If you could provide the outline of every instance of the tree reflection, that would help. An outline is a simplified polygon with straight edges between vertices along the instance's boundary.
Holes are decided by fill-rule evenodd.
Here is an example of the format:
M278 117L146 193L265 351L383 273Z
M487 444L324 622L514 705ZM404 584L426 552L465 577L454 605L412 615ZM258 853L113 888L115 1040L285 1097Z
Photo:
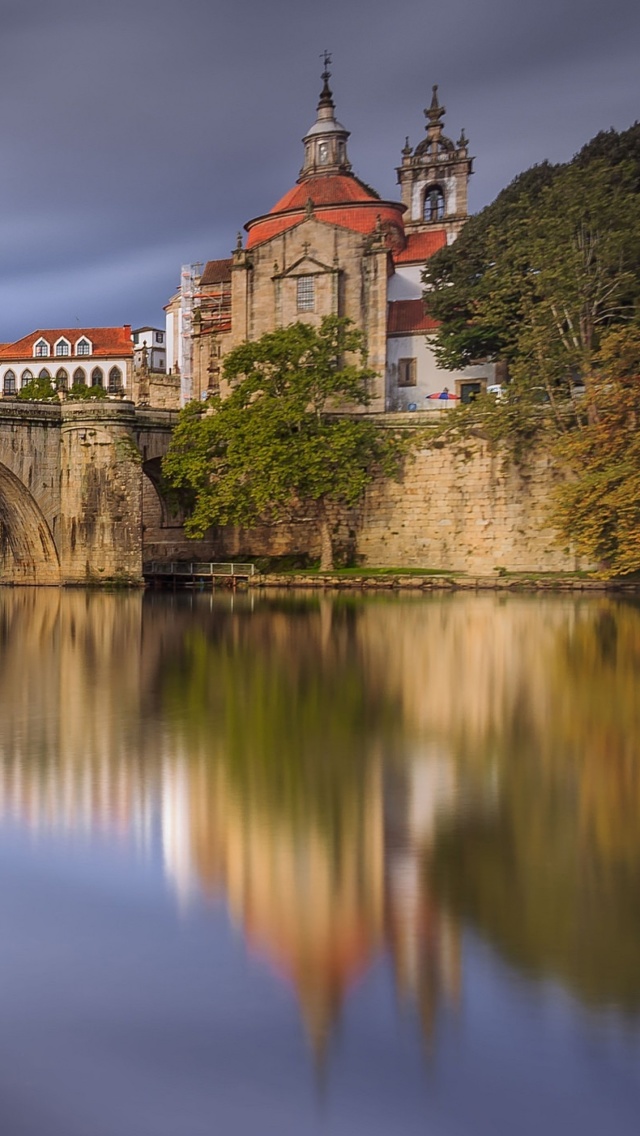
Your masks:
M514 964L531 974L555 976L591 1005L613 1004L635 1012L640 1005L640 610L634 605L605 600L578 607L577 618L561 626L539 661L548 677L542 701L524 694L511 715L505 715L503 731L480 739L477 751L458 755L464 767L493 766L499 787L498 804L492 814L456 821L440 836L429 871L430 881L448 908L477 927Z

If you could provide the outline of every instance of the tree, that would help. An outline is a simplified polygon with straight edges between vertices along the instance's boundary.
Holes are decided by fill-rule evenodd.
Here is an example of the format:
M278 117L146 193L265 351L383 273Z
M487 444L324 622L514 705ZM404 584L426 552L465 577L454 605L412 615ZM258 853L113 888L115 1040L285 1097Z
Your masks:
M458 368L481 358L506 359L518 383L543 385L550 393L568 394L577 375L588 385L599 338L605 328L633 317L640 293L640 124L621 134L612 131L599 135L568 164L556 167L546 163L521 174L489 207L470 220L456 243L433 256L424 274L426 307L441 323L436 350L441 364Z
M534 437L556 453L570 480L558 492L553 520L575 547L611 574L640 569L640 477L634 424L637 420L640 353L636 351L640 305L640 123L624 132L607 131L595 137L569 164L536 166L519 177L487 208L470 221L455 244L434 255L425 270L425 304L440 323L436 353L442 365L455 369L482 358L506 360L511 380L499 402L487 397L447 418L448 433L480 432L493 441L504 440L517 460L525 459ZM636 360L629 372L628 358L636 352Z
M370 402L369 385L375 374L364 366L364 340L345 318L326 317L318 329L300 322L235 348L226 358L222 372L231 389L227 398L211 397L204 407L192 403L183 411L162 469L169 486L187 493L190 509L186 532L198 538L213 524L249 526L261 521L273 524L294 519L317 519L321 534L321 568L333 568L335 523L342 510L355 506L377 470L392 474L397 469L401 445L395 435L347 411Z
M88 386L83 383L74 383L68 393L69 400L104 400L108 397L105 388L98 386Z
M640 571L640 380L640 327L636 325L611 331L604 338L598 358L599 367L585 396L588 410L587 421L582 427L562 434L555 449L570 477L558 489L556 495L554 521L561 532L575 544L576 550L598 564L603 573L616 576Z
M51 401L57 397L56 391L53 383L50 377L46 376L41 376L32 378L25 383L17 393L18 399L33 401Z

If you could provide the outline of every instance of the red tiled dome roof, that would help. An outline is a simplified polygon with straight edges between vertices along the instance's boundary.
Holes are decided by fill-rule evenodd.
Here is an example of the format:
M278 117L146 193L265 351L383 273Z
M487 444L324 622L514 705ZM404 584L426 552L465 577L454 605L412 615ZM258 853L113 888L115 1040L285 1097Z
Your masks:
M248 231L247 250L263 243L277 235L294 227L304 220L309 198L313 205L315 219L366 234L373 233L380 221L389 235L389 230L397 233L404 246L403 215L405 207L398 203L382 201L367 187L352 174L327 174L307 178L295 186L279 200L269 213L248 222L245 227ZM397 246L397 238L392 243Z
M345 174L328 174L323 176L315 176L295 185L288 193L284 195L270 211L270 215L294 209L304 209L310 197L314 206L333 205L360 202L376 202L380 199L353 175Z

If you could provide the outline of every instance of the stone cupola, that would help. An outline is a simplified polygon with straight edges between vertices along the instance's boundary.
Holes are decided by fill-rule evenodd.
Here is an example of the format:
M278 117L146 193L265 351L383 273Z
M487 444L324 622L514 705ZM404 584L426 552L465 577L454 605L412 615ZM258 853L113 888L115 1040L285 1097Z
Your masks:
M468 142L463 130L457 144L444 134L443 121L446 110L439 102L437 85L433 85L431 104L423 111L427 120L426 136L413 151L408 138L402 152L402 164L397 170L402 200L407 209L404 222L407 233L439 228L446 231L448 244L455 238L468 217L468 181L472 171L473 160L468 153Z
M332 58L325 52L324 60L325 68L322 74L323 86L318 104L316 120L303 139L304 147L304 162L297 181L302 182L308 178L323 174L349 173L352 169L347 154L347 140L350 133L335 119L335 106L329 84L330 72L327 68Z

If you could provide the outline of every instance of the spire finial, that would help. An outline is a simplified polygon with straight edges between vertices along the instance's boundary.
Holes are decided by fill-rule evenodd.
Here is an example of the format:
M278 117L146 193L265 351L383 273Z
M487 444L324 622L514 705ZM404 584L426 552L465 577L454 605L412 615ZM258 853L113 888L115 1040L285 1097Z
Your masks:
M431 126L441 125L441 120L445 113L445 107L439 104L438 95L438 85L434 84L432 88L432 99L429 108L424 111L425 117L428 119Z
M332 55L326 49L321 55L324 67L321 77L323 81L323 86L320 97L320 105L329 105L333 107L332 93L329 84L329 79L331 75L329 68L332 61Z

